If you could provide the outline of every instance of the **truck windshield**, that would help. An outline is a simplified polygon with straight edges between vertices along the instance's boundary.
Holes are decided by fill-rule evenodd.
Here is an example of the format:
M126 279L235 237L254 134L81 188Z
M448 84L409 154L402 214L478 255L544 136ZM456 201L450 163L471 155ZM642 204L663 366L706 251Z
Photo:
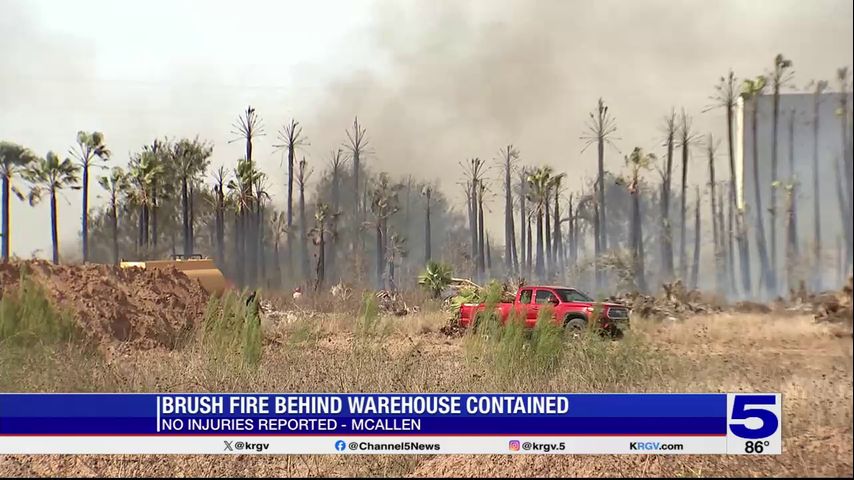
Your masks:
M590 297L583 293L577 290L573 289L555 289L562 302L593 302L594 300Z

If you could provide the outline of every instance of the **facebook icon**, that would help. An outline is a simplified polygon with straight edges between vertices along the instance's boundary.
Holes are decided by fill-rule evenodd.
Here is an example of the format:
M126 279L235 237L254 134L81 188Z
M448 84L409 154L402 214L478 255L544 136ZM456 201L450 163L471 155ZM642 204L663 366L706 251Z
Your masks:
M340 451L344 451L346 449L346 445L345 441L341 440L337 440L335 444L335 449L340 452Z

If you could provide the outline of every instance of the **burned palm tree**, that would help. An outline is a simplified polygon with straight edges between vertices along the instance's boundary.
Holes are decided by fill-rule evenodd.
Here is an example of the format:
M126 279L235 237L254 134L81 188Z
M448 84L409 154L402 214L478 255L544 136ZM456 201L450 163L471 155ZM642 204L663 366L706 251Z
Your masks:
M517 192L519 200L519 208L520 214L519 218L520 238L520 248L521 256L519 273L527 275L531 274L530 256L528 253L530 249L530 239L528 234L529 216L526 203L527 197L527 178L530 173L528 169L523 167L518 172Z
M813 270L814 274L813 287L817 292L822 289L821 261L822 251L822 239L820 190L819 179L820 175L819 170L819 148L820 116L820 108L822 96L824 92L828 87L828 82L823 80L813 82L809 85L813 91L813 116L812 120L813 136L813 150L812 181L814 234L813 243Z
M334 220L338 213L330 210L330 205L321 202L316 206L315 213L315 221L314 226L309 233L313 243L317 248L317 257L315 271L315 280L314 289L317 291L322 288L325 280L326 272L326 243L335 237L335 232L333 228Z
M679 266L680 278L686 279L688 266L687 257L687 240L686 236L687 226L687 220L686 216L687 208L687 178L690 153L691 148L698 141L699 137L693 130L693 121L683 108L679 117L679 125L678 130L679 134L678 145L681 149L682 164L681 177L681 194L680 223Z
M742 88L742 97L746 103L751 103L751 129L753 141L752 146L752 153L753 175L755 198L755 208L757 248L760 258L761 277L760 282L766 295L776 290L772 282L765 233L763 209L762 205L759 175L759 161L757 136L758 114L758 98L766 87L766 79L763 75L756 78L744 80Z
M302 135L302 128L296 120L292 118L290 122L281 127L277 134L278 143L272 146L277 150L280 150L287 155L287 203L286 208L288 232L288 250L289 268L290 266L291 253L293 250L293 238L290 236L294 230L293 227L293 216L294 192L296 157L297 151L308 145L308 140Z
M120 260L119 252L118 233L118 223L119 201L121 196L128 188L128 180L127 175L123 169L119 167L113 167L109 175L100 177L98 181L100 185L108 194L108 208L111 225L113 259L113 263L118 265Z
M273 245L273 276L276 286L282 286L280 246L288 231L287 219L286 212L274 212L271 214L270 225L271 238Z
M247 240L247 233L248 227L252 222L249 213L254 201L253 188L262 174L253 165L248 159L243 158L239 160L233 174L233 178L228 182L227 187L230 192L231 202L235 210L235 223L234 227L235 249L234 269L237 274L237 282L240 286L246 281L252 278L253 271L247 268L247 259L251 257L251 252L247 252L247 245L251 245L251 240Z
M189 257L193 252L192 227L190 212L191 193L189 188L207 168L209 163L209 158L212 152L212 145L196 138L192 140L182 139L172 144L169 153L170 160L180 183L183 229L184 255Z
M309 229L307 224L305 196L305 188L313 170L308 167L308 163L304 157L298 164L297 177L296 179L299 190L299 205L300 241L301 261L303 278L308 279L310 275L308 243L309 237L308 233Z
M791 60L784 58L781 53L775 56L773 72L770 77L773 91L772 132L771 167L771 176L770 203L769 209L771 217L770 239L771 273L771 284L776 294L776 289L778 273L777 233L777 215L778 209L776 192L779 180L778 171L778 149L780 106L780 90L792 77L791 69L793 64Z
M330 250L326 263L326 271L334 275L337 271L336 260L338 252L338 218L342 212L341 207L341 178L346 163L346 159L343 149L339 148L331 152L328 167L331 184L331 208L329 217L331 222L330 228L333 234L329 242L330 246Z
M724 270L726 253L725 254L726 245L724 238L723 226L719 221L718 208L716 192L715 159L715 153L718 145L715 142L712 134L709 134L706 141L706 146L708 158L709 174L710 200L711 214L713 229L713 237L715 268L716 287L719 292L722 291L726 282L726 278ZM720 209L724 208L721 204Z
M613 136L617 130L615 118L609 114L609 108L600 97L595 112L590 112L586 127L588 132L580 138L585 142L582 152L592 144L597 144L598 165L596 187L596 192L599 218L595 234L598 239L598 249L595 253L597 257L608 248L608 235L606 224L605 191L604 179L605 175L604 164L604 155L606 143L613 146Z
M165 172L165 167L155 152L148 148L144 148L141 152L133 155L129 163L129 189L128 194L132 204L139 208L138 212L138 230L137 249L143 251L142 255L147 255L149 250L150 216L151 210L154 204L154 197L153 193L155 182Z
M544 166L534 170L529 174L528 181L528 200L532 205L532 213L536 218L537 243L536 248L536 260L535 275L540 279L544 279L546 274L544 236L546 232L544 228L544 218L548 213L552 173L552 168L548 166Z
M729 71L727 77L721 77L715 88L717 93L711 98L715 103L709 108L724 108L726 112L727 139L730 179L728 206L729 210L727 232L728 251L733 251L731 244L733 236L735 236L739 254L739 263L741 276L742 288L748 294L751 290L750 256L747 238L746 227L743 212L738 209L737 196L737 184L734 150L734 114L739 95L737 80L733 72ZM734 271L734 260L729 267L730 271Z
M854 232L852 232L852 208L854 200L852 196L852 169L854 162L854 156L852 152L852 140L849 121L850 113L848 105L850 73L847 67L837 69L838 93L838 105L836 113L840 120L841 132L841 157L839 161L843 168L838 169L845 180L838 183L845 188L837 193L840 200L840 211L843 217L843 222L846 245L846 257L847 265L850 269L852 258L852 249L854 249Z
M486 166L484 161L476 157L470 159L465 163L459 163L467 180L466 184L468 188L467 194L471 243L471 256L475 269L475 276L479 279L483 272L481 266L483 262L482 255L481 240L479 234L479 219L478 215L479 195L481 184L484 180Z
M640 186L640 175L641 171L648 169L657 161L655 155L645 153L640 147L635 147L630 155L625 158L625 162L629 169L629 177L625 183L632 200L632 209L630 233L630 240L632 263L632 270L634 275L635 287L642 292L647 291L644 262L644 254L640 199L641 195Z
M213 190L215 198L215 225L216 237L217 261L221 263L225 261L225 256L224 252L225 246L225 214L226 210L225 197L225 189L228 179L228 175L224 166L220 166L213 174L214 185Z
M664 119L665 144L666 148L665 166L662 171L661 206L661 232L662 240L661 245L662 267L664 279L669 281L674 276L672 226L670 210L670 202L672 198L672 178L673 156L678 128L675 110L671 110L671 114Z
M370 191L370 208L374 218L373 226L376 233L376 248L377 288L383 289L384 285L386 262L385 263L389 232L388 221L391 216L399 211L399 192L401 185L392 183L387 173L383 172L377 178L374 186Z
M347 141L344 146L347 150L353 165L353 185L354 191L353 206L357 220L361 219L359 212L360 196L360 188L359 178L362 160L364 160L364 155L366 154L369 143L366 130L363 126L359 124L358 117L355 117L352 128L346 131Z
M254 143L258 138L266 135L262 119L253 107L248 106L233 125L232 134L236 136L229 143L240 141L245 142L245 154L244 159L246 163L245 170L253 172L257 171L253 163L253 151ZM244 186L248 189L245 193L247 202L242 208L241 213L244 218L240 220L245 229L240 239L245 243L241 248L244 255L243 261L245 261L248 278L254 278L257 270L256 257L254 250L256 235L254 222L250 220L254 211L252 190L255 182L250 182Z
M519 157L519 151L515 149L512 145L508 145L500 150L500 154L503 161L504 171L505 214L505 268L507 272L518 271L518 262L516 258L515 233L515 228L513 218L513 199L511 181L511 172L515 163Z
M433 190L433 188L430 184L423 187L421 193L425 199L425 264L429 265L432 260L431 222L431 205Z
M696 289L698 285L699 268L700 260L701 238L701 220L700 189L699 184L696 186L695 207L694 238L694 243L692 267L690 281L690 285L692 289Z

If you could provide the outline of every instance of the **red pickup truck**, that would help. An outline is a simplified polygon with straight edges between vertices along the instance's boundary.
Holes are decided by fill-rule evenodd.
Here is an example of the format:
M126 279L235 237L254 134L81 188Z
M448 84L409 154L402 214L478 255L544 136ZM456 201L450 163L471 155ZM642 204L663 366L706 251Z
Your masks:
M497 309L502 326L507 320L511 311L517 312L518 318L523 319L527 327L533 327L536 323L541 308L547 305L553 305L554 320L569 329L580 330L587 327L588 322L598 303L582 292L573 288L549 286L526 286L518 289L514 303L502 302L498 304ZM627 326L629 321L629 309L625 306L613 303L599 303L602 310L599 321L601 330L613 334L619 333L622 326ZM472 325L476 328L483 315L485 304L469 304L460 305L460 323L465 329Z

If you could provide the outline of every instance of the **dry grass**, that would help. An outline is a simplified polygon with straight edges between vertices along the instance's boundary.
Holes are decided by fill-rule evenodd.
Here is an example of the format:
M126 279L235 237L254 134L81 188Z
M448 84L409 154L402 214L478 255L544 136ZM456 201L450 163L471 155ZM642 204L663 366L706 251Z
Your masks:
M839 337L828 327L814 324L809 317L776 318L769 315L714 316L693 318L676 324L638 320L624 341L614 342L589 338L561 343L547 366L534 355L506 370L501 350L516 341L531 342L529 338L502 340L469 335L453 340L435 332L446 321L442 313L428 312L402 317L380 317L369 335L360 332L353 313L329 312L264 327L266 340L260 365L256 370L210 357L198 341L174 352L148 351L106 360L61 347L39 352L0 350L0 391L246 391L331 392L379 391L398 392L526 391L603 392L652 391L767 391L784 393L784 455L773 457L699 456L529 456L166 456L0 456L0 475L155 476L482 476L683 476L852 475L852 337Z

